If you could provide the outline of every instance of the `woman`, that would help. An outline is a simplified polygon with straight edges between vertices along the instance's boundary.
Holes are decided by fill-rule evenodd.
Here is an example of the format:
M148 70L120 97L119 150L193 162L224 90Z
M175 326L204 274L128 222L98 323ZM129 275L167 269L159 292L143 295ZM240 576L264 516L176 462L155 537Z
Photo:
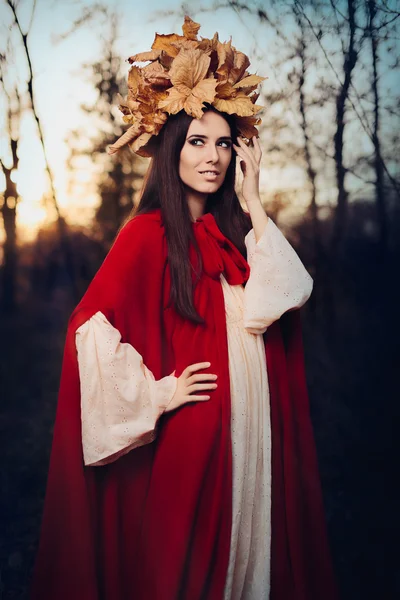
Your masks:
M312 280L291 246L261 207L258 184L261 149L255 136L250 147L238 137L235 118L206 103L202 118L194 118L182 110L169 117L160 130L138 209L124 227L69 321L41 538L32 590L32 598L134 600L234 600L316 600L336 598L328 550L311 425L309 420L298 310L312 293ZM243 211L234 190L236 157L240 157L244 178L242 191L248 212Z

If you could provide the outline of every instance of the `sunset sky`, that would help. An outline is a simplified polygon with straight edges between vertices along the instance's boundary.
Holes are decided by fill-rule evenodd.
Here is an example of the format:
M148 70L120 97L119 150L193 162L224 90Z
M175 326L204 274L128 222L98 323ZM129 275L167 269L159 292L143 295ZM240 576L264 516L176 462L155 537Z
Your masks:
M81 65L94 61L101 51L103 37L109 32L101 15L60 41L60 36L69 32L83 9L94 5L92 1L38 0L28 41L36 77L34 90L37 109L43 123L46 144L61 209L67 212L69 220L83 223L88 221L98 200L90 169L86 168L75 174L79 184L72 195L68 190L69 173L65 163L69 152L65 139L69 131L81 127L84 137L87 121L80 108L81 102L90 102L96 97L91 81L85 81ZM178 16L157 16L158 10L179 10L180 2L157 0L151 2L120 0L107 0L107 8L116 10L121 16L118 49L122 57L150 49L155 33L180 33L185 12L202 24L198 35L211 38L216 30L221 41L228 41L231 35L233 45L247 54L251 61L250 71L269 78L261 84L269 89L281 90L279 78L287 75L272 68L271 54L274 50L273 40L268 29L243 12L239 16L231 9L196 13L200 3L190 2ZM40 223L53 215L43 204L42 197L48 186L44 168L44 163L35 123L30 112L26 110L21 125L20 163L17 178L18 190L21 197L18 210L18 222L25 237L33 234ZM281 169L263 168L261 186L268 186L269 191L290 186L301 188L305 182L301 168L287 172ZM26 76L27 68L18 33L15 29L11 38L17 51L12 62L8 62L6 77L10 82L16 75L22 82ZM12 17L10 9L3 0L0 5L0 38L5 40ZM19 18L25 31L31 12L31 1L23 0L18 8ZM0 154L6 165L9 161L7 139L1 135ZM4 126L3 99L0 99L0 131ZM202 8L210 8L213 3L208 0L201 2ZM0 192L5 186L0 172ZM286 23L286 33L290 36L290 24ZM126 62L126 74L130 67Z

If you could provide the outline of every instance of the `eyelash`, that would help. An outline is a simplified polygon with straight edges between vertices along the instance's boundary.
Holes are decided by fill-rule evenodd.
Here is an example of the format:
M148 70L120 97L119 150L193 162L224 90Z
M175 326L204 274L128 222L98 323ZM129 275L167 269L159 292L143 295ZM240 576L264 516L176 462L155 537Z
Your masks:
M195 147L198 145L193 142L199 141L203 142L204 141L200 138L194 138L188 142ZM226 148L228 149L232 147L232 145L230 142L226 141L221 141L220 143L228 144Z

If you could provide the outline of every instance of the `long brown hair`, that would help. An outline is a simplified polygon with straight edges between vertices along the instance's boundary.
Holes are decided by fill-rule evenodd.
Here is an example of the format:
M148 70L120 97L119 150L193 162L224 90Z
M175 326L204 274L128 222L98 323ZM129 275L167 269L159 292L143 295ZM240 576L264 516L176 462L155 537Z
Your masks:
M184 144L189 126L193 118L183 110L175 115L170 116L157 137L157 148L152 158L142 186L140 201L130 214L129 219L160 207L165 229L171 278L171 290L169 302L181 316L196 323L205 323L193 305L192 266L189 260L189 247L192 242L196 253L199 271L195 273L195 286L202 273L202 263L200 251L193 232L191 216L185 193L184 185L179 175L179 164L181 150ZM217 192L208 195L204 213L212 213L220 230L238 249L246 259L247 255L244 237L251 228L251 221L242 208L234 188L236 168L236 153L232 150L232 157L223 183ZM234 117L218 111L213 107L206 105L206 110L213 110L222 116L229 124L233 141L237 144L237 131Z

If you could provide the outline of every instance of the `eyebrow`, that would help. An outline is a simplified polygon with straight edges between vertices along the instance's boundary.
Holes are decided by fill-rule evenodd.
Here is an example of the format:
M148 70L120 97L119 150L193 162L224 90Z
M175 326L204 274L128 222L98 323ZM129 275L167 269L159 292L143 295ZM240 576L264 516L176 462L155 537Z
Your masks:
M186 139L190 139L193 137L199 138L208 139L208 136L199 134L198 135L194 134L192 134ZM223 136L217 139L220 140L228 140L232 141L232 138L229 136Z

